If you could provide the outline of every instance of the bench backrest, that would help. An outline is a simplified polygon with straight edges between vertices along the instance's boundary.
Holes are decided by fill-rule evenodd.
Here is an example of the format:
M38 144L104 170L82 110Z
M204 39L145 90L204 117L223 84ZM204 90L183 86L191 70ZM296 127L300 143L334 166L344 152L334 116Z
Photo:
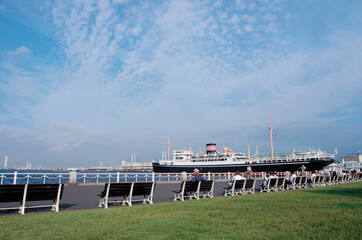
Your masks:
M28 184L26 199L28 201L32 201L51 200L56 200L58 195L59 185L60 184L30 184L29 186ZM64 184L61 185L61 190L59 198L59 201L62 197L63 190L64 188Z
M332 183L336 181L337 176L336 175L332 175L330 182Z
M296 185L301 184L302 177L296 177L295 180L295 184L298 184Z
M11 202L22 201L24 192L24 189L25 185L23 184L21 185L0 185L0 202Z
M244 188L244 187L246 180L244 179L240 180L234 180L235 182L235 189L239 189Z
M248 189L256 187L255 186L255 179L247 179L245 184L245 188Z
M206 180L208 181L201 181L200 186L200 191L210 191L212 189L213 183L215 181L211 180Z
M278 182L278 178L270 178L269 181L269 186L273 187L276 186L277 182Z
M33 201L52 200L56 200L58 195L59 188L59 184L28 184L27 187L26 197L26 201ZM13 202L22 201L24 196L25 184L21 184L19 185L0 185L0 202ZM62 197L64 187L63 183L61 186L59 199L59 201Z
M136 196L137 195L150 195L153 189L153 182L135 182L134 184L133 191L132 195Z
M110 184L109 193L108 197L112 197L125 196L130 194L132 183L106 183L103 191L101 194L103 198L106 194L108 184Z
M285 178L284 177L280 177L279 179L278 177L278 181L277 186L283 186L285 182Z
M198 190L199 182L196 182L188 181L186 182L185 183L185 187L184 191L187 192L197 191Z

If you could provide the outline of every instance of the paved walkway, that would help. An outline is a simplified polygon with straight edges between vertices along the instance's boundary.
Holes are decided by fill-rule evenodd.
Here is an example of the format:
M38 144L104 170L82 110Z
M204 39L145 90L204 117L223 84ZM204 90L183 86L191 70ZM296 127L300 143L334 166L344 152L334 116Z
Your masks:
M76 210L91 209L98 209L99 199L98 195L103 191L104 187L103 185L93 186L95 185L83 185L81 186L65 186L62 199L60 202L60 211ZM158 182L156 186L154 194L154 203L169 202L173 201L174 195L173 191L179 189L181 183ZM215 182L214 193L214 197L219 197L223 196L224 192L224 188L227 187L228 182L224 181L220 182ZM26 213L32 212L49 211L51 210L48 208L40 208L36 209L26 209ZM20 203L0 203L0 208L5 207L15 206L19 206ZM255 187L256 193L260 193L260 188L261 180L257 180ZM0 216L17 213L17 209L11 212L0 211ZM41 205L43 202L29 202L28 206L32 206ZM49 201L44 203L45 204L49 203Z

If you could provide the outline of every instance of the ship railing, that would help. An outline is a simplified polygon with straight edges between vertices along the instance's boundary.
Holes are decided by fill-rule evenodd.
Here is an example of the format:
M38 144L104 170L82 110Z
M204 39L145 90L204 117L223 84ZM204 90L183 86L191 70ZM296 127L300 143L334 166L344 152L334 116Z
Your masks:
M95 183L118 182L148 182L152 181L165 182L187 180L191 180L193 176L190 172L186 174L186 180L184 177L181 173L159 173L149 172L145 173L125 172L109 172L103 173L81 172L49 173L25 173L16 171L11 173L0 173L0 185L21 184L40 184L59 183L64 184L69 183L73 184L80 183ZM209 180L230 180L236 174L229 172L227 173L201 173L200 175ZM252 178L261 179L266 176L266 172L252 172ZM285 176L285 173L281 172L277 173L279 177ZM245 176L245 172L241 174Z

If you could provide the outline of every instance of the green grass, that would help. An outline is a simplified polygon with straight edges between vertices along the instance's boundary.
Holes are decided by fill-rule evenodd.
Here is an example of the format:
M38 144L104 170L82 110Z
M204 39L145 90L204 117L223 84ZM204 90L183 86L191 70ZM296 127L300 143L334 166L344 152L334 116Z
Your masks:
M47 212L39 213L28 213L23 216L15 215L1 217L0 228L0 239L160 239L318 239L361 239L362 233L361 227L362 221L362 183L349 183L342 185L303 190L230 197L222 197L181 202L174 202L151 205L138 205L130 207L117 207L106 209L75 211L65 211L58 213Z

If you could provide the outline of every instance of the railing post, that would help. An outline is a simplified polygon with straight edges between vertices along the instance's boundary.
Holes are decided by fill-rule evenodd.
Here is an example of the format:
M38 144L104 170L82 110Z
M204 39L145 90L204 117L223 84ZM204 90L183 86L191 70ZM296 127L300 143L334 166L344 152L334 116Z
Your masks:
M230 175L230 172L228 172L228 177L229 181L231 179Z
M27 183L25 184L29 184L29 182L30 174L28 174L26 178L27 178Z
M111 182L111 174L109 174L109 182ZM98 183L98 182L97 181L97 183Z
M62 174L60 172L59 177L59 184L61 184ZM44 182L45 184L45 179Z
M156 181L155 180L155 174L156 173L152 172L152 182Z
M73 171L72 170L69 174L69 184L75 184L77 180L77 172Z
M96 179L96 183L98 183L99 179L99 174L97 172Z
M43 179L44 177L43 182L44 185L46 181L46 174L44 174Z
M83 177L84 178L83 183L86 183L86 174L84 174Z
M127 182L127 174L125 174L125 182Z
M117 172L117 183L119 183L120 176L120 172Z
M13 184L16 185L17 177L17 171L15 171L14 174L14 180Z
M212 173L208 172L208 180L211 180L211 174Z
M138 174L136 174L135 177L135 182L138 182Z

